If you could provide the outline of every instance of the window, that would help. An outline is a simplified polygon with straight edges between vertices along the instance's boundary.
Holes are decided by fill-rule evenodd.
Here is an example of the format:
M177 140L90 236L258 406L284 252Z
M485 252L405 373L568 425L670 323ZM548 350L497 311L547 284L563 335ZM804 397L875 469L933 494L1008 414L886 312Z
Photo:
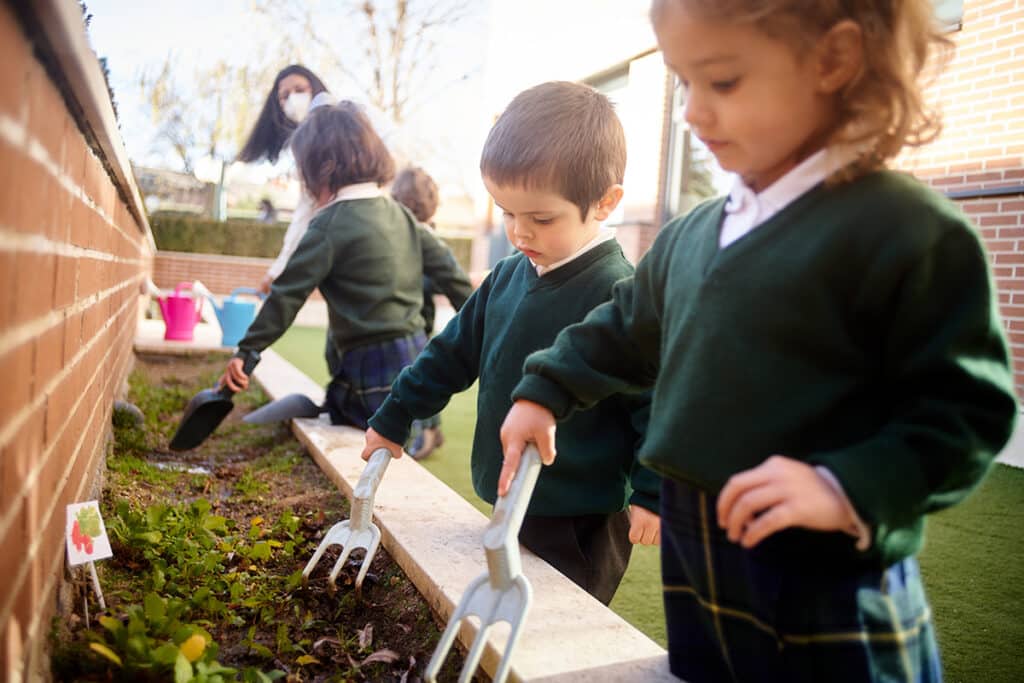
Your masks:
M672 76L673 90L672 113L669 133L668 150L664 172L664 185L666 189L661 210L661 224L672 218L685 213L706 198L723 195L729 191L732 182L730 175L719 166L710 152L690 130L683 117L684 113L681 89L676 78Z

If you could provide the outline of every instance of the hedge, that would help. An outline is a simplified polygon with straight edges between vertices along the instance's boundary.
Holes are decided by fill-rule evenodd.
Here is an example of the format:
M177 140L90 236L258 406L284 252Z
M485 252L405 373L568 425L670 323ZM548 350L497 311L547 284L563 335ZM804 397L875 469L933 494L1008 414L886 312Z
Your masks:
M150 216L150 224L158 250L266 258L275 258L281 248L287 224L269 224L253 221L235 219L223 222L186 215L155 214ZM453 252L460 265L468 272L471 263L472 237L440 235Z
M187 216L161 215L150 216L150 224L158 250L253 257L275 258L280 250L287 226L283 224L267 224L254 221L234 220L223 222Z

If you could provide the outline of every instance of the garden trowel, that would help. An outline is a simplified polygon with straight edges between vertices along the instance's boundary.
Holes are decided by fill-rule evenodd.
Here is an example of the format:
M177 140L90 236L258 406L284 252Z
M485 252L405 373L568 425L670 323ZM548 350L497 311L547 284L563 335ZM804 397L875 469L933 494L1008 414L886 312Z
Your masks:
M235 392L226 385L201 391L191 399L186 407L180 424L169 445L172 450L180 451L194 448L204 441L219 425L234 407L232 399ZM243 371L250 376L260 359L260 353L251 350L245 356L243 362Z

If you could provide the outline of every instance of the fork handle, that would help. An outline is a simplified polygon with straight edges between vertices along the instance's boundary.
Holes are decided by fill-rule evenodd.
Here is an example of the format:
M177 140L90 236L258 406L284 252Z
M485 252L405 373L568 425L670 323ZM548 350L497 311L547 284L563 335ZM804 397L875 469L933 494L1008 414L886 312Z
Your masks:
M366 530L372 522L374 496L392 457L389 451L384 448L379 448L372 453L353 491L353 503L350 517L352 528L356 530Z

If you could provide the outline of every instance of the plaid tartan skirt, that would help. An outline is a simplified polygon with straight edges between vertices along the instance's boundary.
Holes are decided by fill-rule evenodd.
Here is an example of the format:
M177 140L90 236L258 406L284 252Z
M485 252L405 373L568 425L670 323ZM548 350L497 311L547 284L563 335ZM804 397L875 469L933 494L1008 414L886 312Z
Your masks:
M811 548L778 552L768 539L749 551L729 541L716 522L716 497L683 483L664 478L661 495L663 588L671 672L689 683L732 681L868 682L933 683L942 680L941 663L930 614L916 560L910 557L885 569L849 568L845 570L824 569Z
M335 359L332 379L326 390L326 405L332 424L350 425L365 430L368 426L367 422L384 401L390 391L392 384L402 369L411 364L427 342L426 334L419 333L350 349Z

